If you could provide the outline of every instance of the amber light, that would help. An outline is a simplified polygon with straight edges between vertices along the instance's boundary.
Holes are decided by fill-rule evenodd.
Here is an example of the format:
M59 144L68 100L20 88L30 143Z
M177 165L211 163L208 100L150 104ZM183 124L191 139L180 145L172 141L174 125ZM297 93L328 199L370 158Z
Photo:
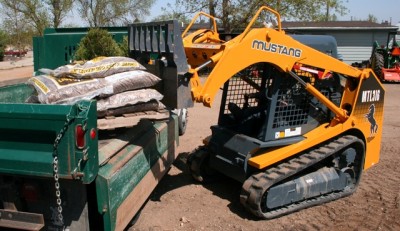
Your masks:
M77 125L75 130L76 144L77 148L82 149L84 148L85 144L85 132L82 126L83 125Z

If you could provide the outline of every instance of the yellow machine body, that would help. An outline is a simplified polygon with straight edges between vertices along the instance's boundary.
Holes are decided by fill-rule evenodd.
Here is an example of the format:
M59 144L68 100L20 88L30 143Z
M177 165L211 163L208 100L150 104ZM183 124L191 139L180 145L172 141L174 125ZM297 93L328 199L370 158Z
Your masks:
M364 169L371 167L379 161L380 146L381 142L383 117L383 102L384 92L383 87L371 69L357 69L337 59L305 45L286 35L279 24L277 28L251 28L257 18L262 11L269 11L276 15L279 21L281 16L275 11L265 6L260 8L244 32L238 36L227 42L216 39L217 31L214 23L214 30L201 29L186 36L186 30L183 39L187 59L190 66L189 72L193 74L191 81L193 100L202 103L206 106L211 107L214 99L223 84L237 73L253 64L263 62L272 64L282 72L294 72L294 66L309 67L322 73L322 78L332 72L342 75L349 79L355 78L360 83L354 88L352 80L347 81L345 86L341 104L336 106L311 85L307 83L303 87L336 114L335 118L329 123L323 124L304 135L305 139L303 141L264 152L260 150L249 159L249 164L259 169L263 169L346 132L350 130L356 130L362 133L365 139L366 151ZM375 132L371 132L371 125L367 118L372 103L375 108L374 113L375 125L380 128ZM204 84L200 82L198 71L205 66L213 67Z

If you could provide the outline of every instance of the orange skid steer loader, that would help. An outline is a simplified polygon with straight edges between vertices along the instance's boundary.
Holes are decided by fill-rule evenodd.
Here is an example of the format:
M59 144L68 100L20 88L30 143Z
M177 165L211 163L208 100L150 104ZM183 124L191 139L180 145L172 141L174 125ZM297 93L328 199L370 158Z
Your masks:
M264 6L259 9L249 24L241 34L228 41L223 41L218 33L215 18L205 13L199 13L182 34L177 21L155 22L129 25L130 54L153 72L164 77L177 79L179 108L190 107L193 101L211 107L218 91L222 88L222 97L218 122L211 127L212 135L204 140L204 145L188 156L188 163L191 173L196 180L204 182L212 178L216 171L243 183L240 202L248 211L261 218L270 219L309 207L331 201L352 194L357 188L363 171L378 163L381 143L384 99L384 88L371 69L358 70L338 60L335 40L329 36L288 35L281 29L280 16L276 11ZM190 30L198 16L208 17L213 24L211 29ZM273 15L278 23L275 27L270 23L259 23L260 18L266 14ZM207 67L212 69L208 76L202 83L198 73Z

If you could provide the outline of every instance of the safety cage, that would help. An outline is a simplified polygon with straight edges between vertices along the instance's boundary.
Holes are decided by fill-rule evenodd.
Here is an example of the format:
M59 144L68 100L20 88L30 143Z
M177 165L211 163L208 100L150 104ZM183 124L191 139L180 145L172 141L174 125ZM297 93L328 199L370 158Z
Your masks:
M224 84L219 120L218 125L263 141L267 141L296 136L304 134L321 124L330 121L333 117L333 113L329 111L326 107L304 89L304 87L288 74L278 70L277 68L267 63L259 63L250 66L236 74L236 75ZM334 103L339 106L343 89L340 83L339 75L331 73L327 78L321 78L316 74L298 69L292 70L305 81L310 83L319 90Z

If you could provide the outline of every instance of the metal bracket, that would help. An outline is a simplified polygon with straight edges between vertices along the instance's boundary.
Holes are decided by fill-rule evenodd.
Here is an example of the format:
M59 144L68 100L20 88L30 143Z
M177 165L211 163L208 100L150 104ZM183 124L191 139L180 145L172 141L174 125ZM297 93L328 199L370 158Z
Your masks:
M0 209L0 227L4 227L21 230L41 230L44 226L44 221L43 214L28 213L24 212L15 211Z

